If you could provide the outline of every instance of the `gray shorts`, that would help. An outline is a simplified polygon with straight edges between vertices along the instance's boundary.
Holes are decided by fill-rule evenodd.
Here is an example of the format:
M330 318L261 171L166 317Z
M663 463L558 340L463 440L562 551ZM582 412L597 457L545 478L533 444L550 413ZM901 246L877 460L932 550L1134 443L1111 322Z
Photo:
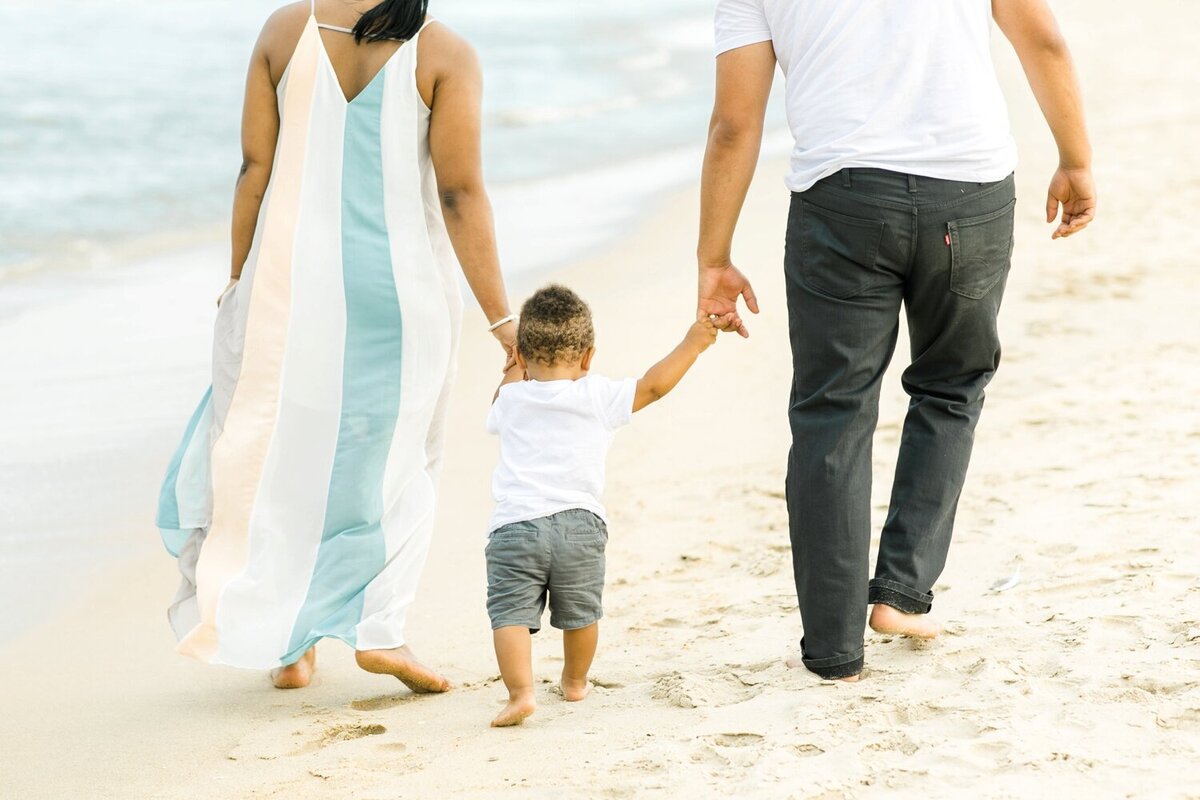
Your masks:
M573 509L533 520L506 525L492 532L485 550L488 582L487 607L493 629L510 626L521 626L537 633L548 599L551 612L550 624L557 629L570 630L591 626L603 616L602 597L605 574L605 548L608 536L605 523L593 513L580 509Z

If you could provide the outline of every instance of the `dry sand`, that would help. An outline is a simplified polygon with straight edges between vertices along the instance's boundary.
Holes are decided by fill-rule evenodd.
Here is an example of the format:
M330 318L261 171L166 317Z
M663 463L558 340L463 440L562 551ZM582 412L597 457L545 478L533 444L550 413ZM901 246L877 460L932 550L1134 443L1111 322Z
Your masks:
M610 461L610 577L594 693L584 704L566 704L552 692L560 663L558 635L548 629L535 641L540 710L523 728L495 732L485 727L505 696L492 659L483 600L483 535L494 446L481 427L499 363L476 315L469 317L437 538L411 627L412 645L458 684L449 696L417 698L388 680L358 672L346 647L322 644L317 680L307 691L277 692L258 674L207 668L175 656L162 613L174 583L170 559L149 550L104 576L101 591L0 648L0 798L172 798L619 797L1200 797L1200 512L1200 315L1200 158L1197 154L1200 5L1157 0L1137 6L1077 1L1057 4L1087 80L1103 198L1100 221L1084 236L1053 244L1039 215L1054 154L1011 56L1000 56L1022 154L1017 251L1003 317L1005 362L991 389L948 568L935 592L948 635L927 644L869 635L867 679L855 685L825 683L782 665L799 640L782 490L789 374L781 265L786 198L778 164L765 165L750 199L735 253L763 299L748 342L724 337L676 392L620 436ZM592 301L599 329L598 372L637 375L682 335L692 313L695 192L680 196L614 253L558 274ZM159 462L188 409L180 388L162 389L151 428L165 437L119 468L132 504L103 518L121 540L155 535L148 523ZM882 522L904 405L896 374L904 362L902 345L885 392L876 447L875 522ZM202 337L212 288L193 269L154 290L172 293L186 336ZM202 379L202 344L187 346L187 367L154 380ZM55 341L55 323L33 315L18 333ZM44 420L23 440L10 422L4 438L29 447ZM7 353L17 351L12 326L0 330Z

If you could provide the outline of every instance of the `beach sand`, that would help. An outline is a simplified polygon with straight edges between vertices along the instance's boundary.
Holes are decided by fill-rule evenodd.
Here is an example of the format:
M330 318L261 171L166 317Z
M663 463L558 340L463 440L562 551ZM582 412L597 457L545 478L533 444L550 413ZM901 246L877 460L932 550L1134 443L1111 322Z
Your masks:
M828 683L782 665L800 641L782 493L790 370L781 264L787 198L779 164L765 164L750 196L735 252L763 301L747 341L724 336L669 399L640 415L613 447L607 502L612 516L606 607L592 697L569 705L553 692L560 666L560 635L547 628L534 639L539 711L518 730L486 727L503 702L484 607L483 546L495 445L481 425L501 363L476 311L468 315L436 540L410 626L411 645L457 684L445 697L414 697L393 681L359 672L340 643L321 644L316 682L305 691L276 692L263 674L205 667L176 656L163 613L176 577L150 523L159 472L203 383L212 298L219 289L220 248L129 271L0 324L4 419L0 421L7 522L35 533L65 527L125 549L96 566L38 572L35 558L12 579L79 581L85 596L0 646L0 798L121 798L670 797L1200 797L1200 511L1200 308L1200 156L1197 152L1200 5L1148 0L1132 15L1122 4L1056 2L1086 79L1102 197L1100 220L1080 238L1052 243L1040 216L1054 152L1011 55L999 56L1021 150L1016 254L1003 314L1004 362L989 394L948 567L934 594L947 635L930 644L868 634L866 679L857 684ZM681 338L693 314L696 191L682 193L613 251L555 274L591 301L598 328L597 372L637 376ZM897 376L905 363L903 341L885 387L875 450L875 523L882 523L905 404ZM49 376L30 388L20 374Z

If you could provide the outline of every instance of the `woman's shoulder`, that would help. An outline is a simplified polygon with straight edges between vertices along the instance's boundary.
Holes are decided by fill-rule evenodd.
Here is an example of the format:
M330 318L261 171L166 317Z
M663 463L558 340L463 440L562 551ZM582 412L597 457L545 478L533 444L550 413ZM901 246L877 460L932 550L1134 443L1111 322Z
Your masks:
M288 28L303 27L312 13L312 5L310 0L299 0L279 7L269 15L263 26L264 30L286 27Z
M447 70L453 70L456 65L478 67L478 59L475 49L467 39L441 20L432 17L421 32L418 45L420 59L430 65L436 65Z
M302 33L311 13L311 3L305 0L282 6L271 13L262 26L259 38L259 47L266 50L269 55L278 50L285 50L290 53Z

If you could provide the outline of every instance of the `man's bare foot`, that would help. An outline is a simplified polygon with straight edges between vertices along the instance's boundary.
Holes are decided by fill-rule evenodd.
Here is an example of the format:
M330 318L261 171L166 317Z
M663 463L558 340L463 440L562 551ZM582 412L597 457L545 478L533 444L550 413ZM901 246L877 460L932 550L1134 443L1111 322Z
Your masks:
M440 693L448 691L452 686L449 681L421 663L406 645L395 649L384 650L356 651L356 660L359 667L368 672L394 676L416 693Z
M592 687L590 682L586 678L582 680L572 680L563 676L560 681L560 686L564 699L569 702L576 702L581 701L589 695Z
M527 689L512 695L504 708L491 724L492 727L505 727L521 725L537 709L533 689Z
M314 646L307 651L298 661L285 667L280 667L271 671L270 676L275 687L281 689L295 689L307 687L315 670L316 651Z
M873 607L869 620L870 628L879 633L907 636L924 639L933 639L942 633L942 626L926 614L907 614L885 604L877 603Z
M785 660L785 664L789 669L807 668L801 657L790 657ZM861 677L861 673L836 679L843 682L851 683L858 682Z

